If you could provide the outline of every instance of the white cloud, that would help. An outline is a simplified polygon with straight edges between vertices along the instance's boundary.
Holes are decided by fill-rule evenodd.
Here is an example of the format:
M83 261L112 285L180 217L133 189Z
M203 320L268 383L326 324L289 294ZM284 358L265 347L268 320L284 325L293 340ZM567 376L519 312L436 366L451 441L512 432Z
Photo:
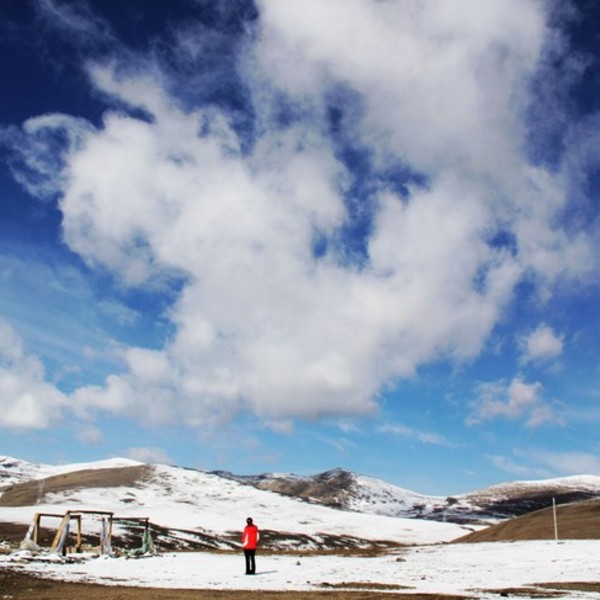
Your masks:
M16 429L44 429L59 420L68 404L68 398L51 384L46 382L43 365L36 357L26 354L21 337L4 321L0 320L0 427Z
M551 407L543 398L543 386L540 382L527 383L520 377L516 377L507 385L504 381L481 383L477 385L477 397L472 404L473 411L468 420L468 424L476 424L486 421L494 420L500 417L512 420L525 419L528 427L536 427L545 423L560 423L561 419L557 417Z
M126 452L126 456L131 459L146 463L157 464L172 464L172 462L168 455L163 449L155 447L131 447Z
M498 167L515 166L515 130L523 81L535 67L543 44L546 25L542 5L535 2L493 0L477 6L466 0L447 7L436 1L372 2L368 0L335 0L326 3L310 0L299 5L292 0L264 0L259 3L261 11L261 43L257 49L258 57L276 83L292 95L310 100L320 96L331 85L340 81L364 94L366 115L360 130L363 135L403 157L414 167L429 173L453 166L476 173L497 171Z
M565 206L564 182L559 175L526 165L522 124L528 82L543 51L547 23L540 2L496 0L463 9L434 2L307 1L266 0L260 3L261 33L240 72L251 93L257 117L257 139L245 150L226 113L214 108L183 111L167 90L166 75L156 66L106 64L88 67L93 85L117 104L143 110L147 118L139 119L122 112L107 112L99 129L56 114L27 121L25 131L36 142L22 148L24 163L46 177L42 192L59 190L65 242L91 265L107 268L130 286L145 286L176 274L185 284L169 313L176 332L161 350L131 348L125 352L128 371L108 377L104 386L82 387L73 396L83 408L100 408L157 422L174 417L199 427L249 409L271 423L293 418L364 414L375 411L377 392L394 378L411 376L419 365L441 358L460 360L476 358L524 275L548 285L565 275L580 275L591 254L586 238L571 236L556 227L556 217ZM350 89L361 107L344 117L343 128L373 156L372 196L352 198L373 212L372 229L365 236L366 257L362 266L348 260L340 232L353 219L346 203L352 178L327 130L325 104L333 89ZM552 418L541 399L541 386L514 380L503 398L484 393L476 412L479 420L527 415L531 426ZM426 185L408 184L404 196L382 184L379 169L400 164L421 175ZM62 168L53 180L43 145L59 129L71 142ZM298 108L299 122L277 127L272 120L281 97ZM502 231L516 240L512 249L489 241ZM315 234L328 241L325 256L313 255Z
M258 61L281 88L297 99L321 106L334 85L345 85L358 92L363 101L362 114L352 133L385 163L392 158L429 177L432 188L446 171L475 188L481 219L474 225L492 231L501 224L517 236L520 264L543 279L589 270L595 261L584 238L555 229L555 217L565 199L563 178L529 165L522 153L525 111L529 92L528 83L555 41L548 29L543 3L493 0L475 7L469 0L442 7L438 1L372 2L368 0L340 0L324 3L313 0L298 5L291 0L260 2L262 13L261 43L257 48ZM458 199L455 195L445 214L449 215Z
M528 335L521 338L520 343L523 352L522 361L524 363L546 361L550 361L560 357L563 351L563 338L555 333L555 331L548 325L542 324Z

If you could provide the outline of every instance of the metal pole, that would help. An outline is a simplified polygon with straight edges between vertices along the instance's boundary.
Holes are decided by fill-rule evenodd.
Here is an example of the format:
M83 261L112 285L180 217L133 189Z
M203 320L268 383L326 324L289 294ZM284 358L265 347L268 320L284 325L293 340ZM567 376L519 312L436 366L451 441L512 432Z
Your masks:
M558 534L557 519L556 502L554 496L552 500L553 504L553 509L554 529L555 541L558 541Z

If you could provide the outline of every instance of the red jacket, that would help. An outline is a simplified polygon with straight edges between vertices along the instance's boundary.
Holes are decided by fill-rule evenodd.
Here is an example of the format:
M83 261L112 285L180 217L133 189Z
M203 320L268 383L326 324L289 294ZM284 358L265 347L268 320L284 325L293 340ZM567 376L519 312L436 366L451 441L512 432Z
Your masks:
M245 549L252 550L256 549L260 537L258 529L256 525L252 524L246 526L243 532L242 539L242 547Z

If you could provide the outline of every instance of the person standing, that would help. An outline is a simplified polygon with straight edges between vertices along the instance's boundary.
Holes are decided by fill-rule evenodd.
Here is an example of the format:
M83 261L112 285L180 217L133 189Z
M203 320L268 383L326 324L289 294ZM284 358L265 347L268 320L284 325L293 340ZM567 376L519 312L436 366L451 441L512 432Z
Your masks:
M256 550L260 536L259 531L252 518L248 517L246 520L246 524L242 536L242 546L244 550L246 570L246 575L254 575L256 572L256 567L255 560Z

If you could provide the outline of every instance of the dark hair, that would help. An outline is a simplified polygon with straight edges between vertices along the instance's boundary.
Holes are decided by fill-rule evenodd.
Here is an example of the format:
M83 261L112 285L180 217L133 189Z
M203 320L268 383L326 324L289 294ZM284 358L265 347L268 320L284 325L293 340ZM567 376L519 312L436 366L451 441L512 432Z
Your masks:
M246 519L246 523L249 525L251 525L253 523L253 519L249 517Z

